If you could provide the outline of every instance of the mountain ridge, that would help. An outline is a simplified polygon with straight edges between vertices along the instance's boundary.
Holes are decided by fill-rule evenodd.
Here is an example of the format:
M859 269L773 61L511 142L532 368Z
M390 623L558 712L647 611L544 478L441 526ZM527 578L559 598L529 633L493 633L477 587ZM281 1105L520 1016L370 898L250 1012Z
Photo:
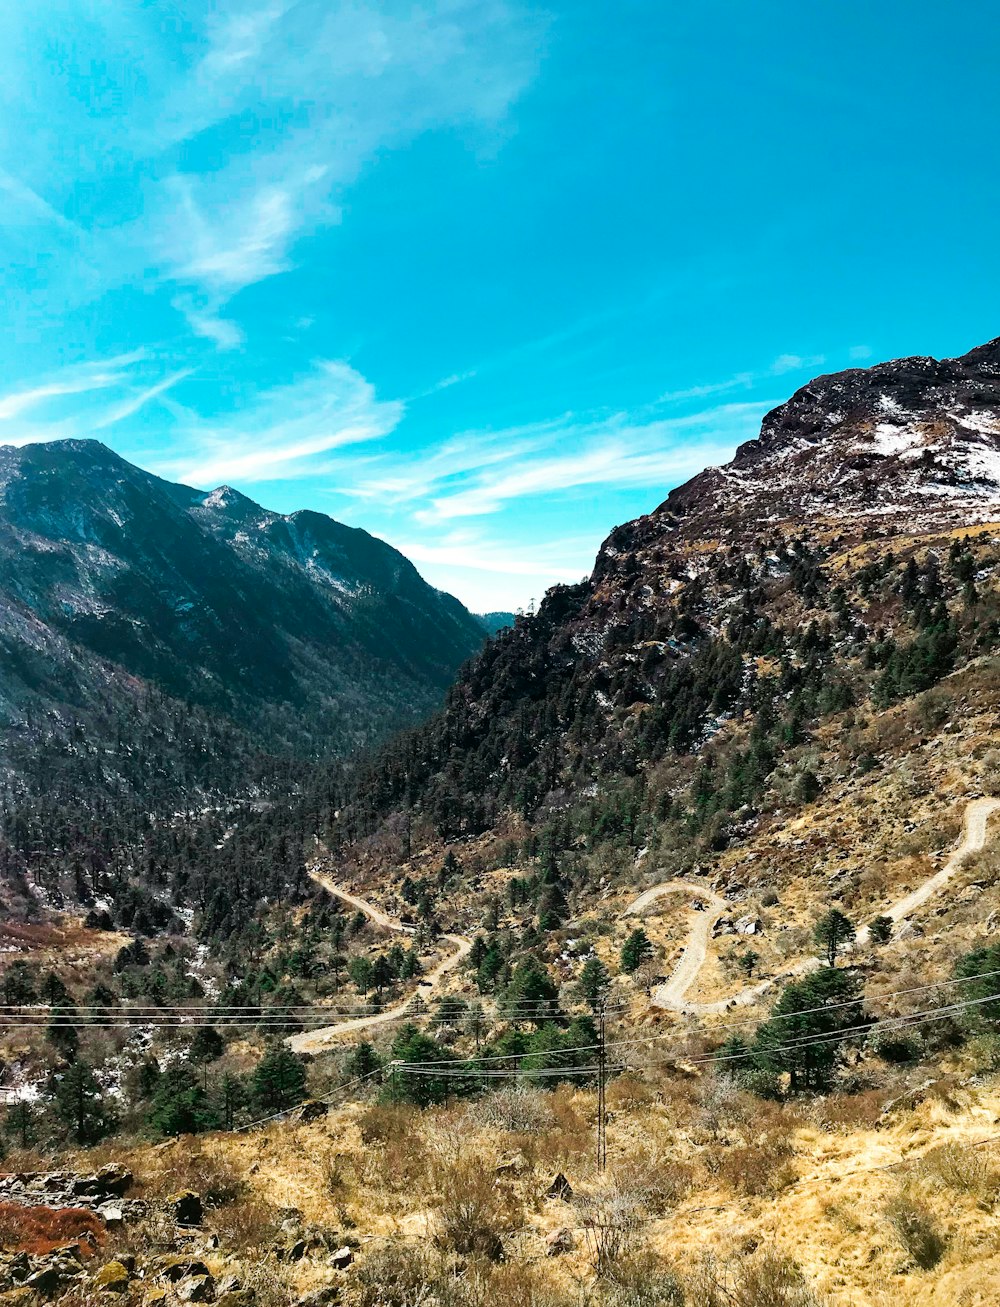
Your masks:
M0 682L0 704L10 725L23 724L25 714L49 708L64 716L86 711L99 683L133 677L173 697L222 715L243 732L258 732L273 752L345 754L433 707L461 664L483 641L483 627L457 600L427 584L406 557L381 540L314 511L276 514L226 486L205 492L164 480L131 464L100 442L72 440L0 449L0 634L8 667Z

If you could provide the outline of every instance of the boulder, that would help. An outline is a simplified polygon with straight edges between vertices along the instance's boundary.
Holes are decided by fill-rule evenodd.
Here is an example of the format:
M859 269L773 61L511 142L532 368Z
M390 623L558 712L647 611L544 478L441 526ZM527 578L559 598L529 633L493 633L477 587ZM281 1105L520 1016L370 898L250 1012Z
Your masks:
M529 1164L523 1153L519 1152L500 1159L494 1171L498 1175L512 1175L519 1176L529 1169Z
M115 1260L107 1263L98 1270L91 1280L91 1286L97 1290L110 1293L126 1293L129 1288L131 1278L128 1270L122 1262Z
M190 1190L183 1190L167 1198L167 1205L178 1225L190 1227L200 1225L203 1218L203 1206L201 1196Z
M330 1255L330 1262L336 1269L345 1269L353 1263L354 1259L354 1253L352 1249L345 1245Z
M573 1190L571 1185L566 1176L562 1173L558 1173L554 1178L550 1186L545 1195L546 1198L559 1199L565 1201L569 1201L573 1195Z
M123 1197L133 1185L133 1175L129 1169L118 1163L109 1163L98 1170L95 1178L99 1184L101 1193L107 1193L117 1197Z
M123 1206L120 1202L110 1201L98 1205L97 1212L109 1230L118 1230L125 1223L125 1211Z
M62 1259L45 1263L26 1278L25 1286L41 1298L55 1297L68 1283L81 1274L81 1268L77 1263Z

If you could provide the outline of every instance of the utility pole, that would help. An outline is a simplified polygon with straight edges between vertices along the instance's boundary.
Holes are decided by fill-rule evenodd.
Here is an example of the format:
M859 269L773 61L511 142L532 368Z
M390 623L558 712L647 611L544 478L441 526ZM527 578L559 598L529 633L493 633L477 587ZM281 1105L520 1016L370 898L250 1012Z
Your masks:
M605 1092L606 1070L606 1050L605 1043L606 1029L605 1002L602 997L598 1010L598 1093L596 1149L596 1167L598 1172L603 1172L606 1167L606 1097Z

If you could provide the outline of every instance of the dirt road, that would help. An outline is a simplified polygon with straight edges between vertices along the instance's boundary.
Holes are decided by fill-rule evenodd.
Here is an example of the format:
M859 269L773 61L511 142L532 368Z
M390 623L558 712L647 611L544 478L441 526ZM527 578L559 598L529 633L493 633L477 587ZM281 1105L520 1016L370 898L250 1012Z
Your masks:
M717 1014L732 1007L751 1004L776 982L806 973L820 965L816 958L804 959L777 975L749 985L722 999L710 1002L688 1001L687 993L704 965L714 926L729 905L713 890L699 882L673 880L654 886L636 898L621 915L642 915L661 896L672 893L684 893L709 907L692 925L684 950L669 979L651 992L651 1006L683 1013L704 1015ZM989 816L1000 809L1000 798L982 798L970 801L965 808L962 839L941 868L912 891L884 909L882 913L898 923L911 915L948 883L968 854L981 850L985 846ZM855 948L866 946L870 940L867 926L858 931Z
M346 1018L334 1024L287 1037L286 1044L298 1053L316 1053L325 1050L336 1040L346 1035L354 1035L398 1020L410 1009L414 995L376 1014L353 1018ZM414 935L414 928L397 921L368 901L341 888L325 872L315 869L308 872L312 880L333 896L361 911L373 921L387 930L406 935ZM433 994L443 977L461 963L471 950L472 942L464 937L447 934L440 938L454 947L452 952L421 977L418 993L424 999Z

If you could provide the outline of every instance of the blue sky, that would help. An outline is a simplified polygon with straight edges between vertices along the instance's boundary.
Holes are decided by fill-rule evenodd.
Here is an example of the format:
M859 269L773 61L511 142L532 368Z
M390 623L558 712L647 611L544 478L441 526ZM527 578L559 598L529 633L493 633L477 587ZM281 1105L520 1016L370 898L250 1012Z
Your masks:
M38 0L0 8L1 443L93 435L152 471L208 489L227 482L280 511L312 506L400 546L428 578L479 610L525 605L552 583L584 575L612 526L658 505L669 488L755 434L762 414L814 374L910 353L953 355L998 334L1000 13L990 4L945 9L918 0L826 3L555 0L546 5L505 0L237 0Z

